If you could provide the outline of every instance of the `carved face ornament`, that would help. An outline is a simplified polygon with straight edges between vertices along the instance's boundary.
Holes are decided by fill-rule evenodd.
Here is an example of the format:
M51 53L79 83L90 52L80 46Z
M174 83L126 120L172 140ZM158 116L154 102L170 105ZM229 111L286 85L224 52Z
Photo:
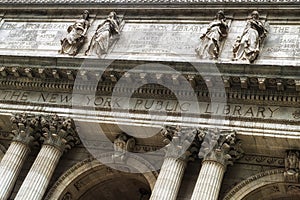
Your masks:
M259 13L257 11L253 11L251 14L252 19L258 20L259 18Z

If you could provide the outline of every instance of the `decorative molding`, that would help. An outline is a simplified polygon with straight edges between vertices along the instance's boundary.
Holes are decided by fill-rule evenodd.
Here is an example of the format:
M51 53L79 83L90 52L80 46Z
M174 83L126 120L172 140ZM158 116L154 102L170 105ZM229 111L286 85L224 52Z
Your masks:
M300 119L300 109L297 110L292 114L295 120L296 119Z
M20 66L16 67L4 66L0 66L0 87L26 87L55 89L57 88L67 90L71 90L75 79L82 79L82 89L89 89L94 87L87 84L84 80L88 81L88 80L100 80L103 85L108 84L113 86L123 76L129 77L128 81L132 80L136 77L143 77L138 79L145 82L148 82L154 79L162 83L166 80L171 80L176 85L180 85L182 80L170 73L152 72L147 73L133 72L128 73L124 70L113 70L109 69L103 73L101 79L99 79L99 71L96 69L88 69L82 70L66 68L63 69L59 68L44 67L46 68ZM255 89L259 88L264 96L268 96L264 90L273 90L272 95L280 94L282 96L282 91L300 91L299 87L300 83L299 80L291 78L285 78L261 77L254 75L241 77L240 74L236 75L232 74L227 74L222 77L224 86L228 89L238 88L243 89ZM206 76L204 77L198 74L187 73L182 73L183 77L190 82L195 89L201 91L207 86L209 86L219 80L213 76Z
M66 190L68 186L72 186L71 185L74 181L78 182L79 184L78 180L76 181L76 178L90 170L94 170L93 171L99 167L105 167L106 169L106 174L109 175L113 174L113 170L111 168L107 167L99 162L96 158L92 157L89 158L79 162L70 168L60 176L58 180L56 181L47 194L45 198L47 200L58 200L61 195L65 195L68 191ZM148 182L150 186L150 188L154 188L155 181L158 176L158 172L156 171L152 171L152 172L141 174ZM141 158L134 157L135 160L143 165L145 165L145 160ZM98 156L111 158L113 154L113 152L109 153L108 153ZM80 187L79 185L77 186L80 191ZM155 169L152 167L148 169ZM147 165L146 165L147 167L151 167Z
M73 198L71 193L69 192L67 192L62 198L62 200L72 200Z
M32 5L30 4L39 5L57 5L74 4L74 5L78 4L83 5L106 4L110 5L117 4L129 5L133 4L164 5L173 5L182 4L186 5L187 3L190 4L245 4L264 4L268 3L275 4L288 4L297 3L300 1L298 0L259 0L261 1L253 0L245 0L241 1L237 0L230 1L226 0L187 0L189 1L181 0L173 0L170 4L169 0L117 0L109 0L111 1L103 0L55 0L51 1L45 0L3 0L0 4L5 4L3 5L10 4L19 4Z
M282 167L284 167L284 159L282 158L277 157L273 157L258 155L253 155L245 154L243 157L236 161L238 162L236 163L251 164L263 166Z
M259 173L255 175L251 176L245 180L236 185L236 186L229 191L223 199L224 200L229 200L236 199L233 197L237 195L235 194L240 191L245 191L241 189L243 188L247 188L251 191L250 192L252 191L250 184L252 183L259 182L260 186L262 186L262 181L259 180L264 178L268 179L267 183L269 184L272 182L270 182L271 178L267 178L272 175L276 175L283 176L284 169L273 169L275 170L271 170ZM248 194L249 193L243 193L244 196ZM275 178L274 180L273 178L274 182L276 182ZM258 187L258 184L254 184ZM277 181L279 181L280 182L279 178Z

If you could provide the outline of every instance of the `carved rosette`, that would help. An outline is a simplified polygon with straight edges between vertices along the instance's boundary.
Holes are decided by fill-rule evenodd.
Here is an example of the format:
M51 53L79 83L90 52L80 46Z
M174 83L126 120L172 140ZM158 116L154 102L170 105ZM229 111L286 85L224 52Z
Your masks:
M41 117L41 123L42 127L44 144L53 146L57 148L62 151L69 149L70 149L75 145L80 143L80 140L77 134L76 129L74 122L71 118L68 118L60 117L56 115L53 115L49 116Z
M166 126L161 130L161 134L164 138L164 142L167 143L166 147L166 157L170 157L177 158L185 160L194 160L197 156L198 151L202 141L201 130L197 128L186 127L172 126Z
M118 135L114 141L114 155L112 155L112 159L116 162L118 161L123 162L126 160L127 156L126 157L127 152L131 152L134 150L135 144L136 143L134 138L127 135L128 134L123 133L119 135Z
M41 124L40 123L40 117L38 116L30 115L23 113L21 114L15 114L9 119L12 123L13 128L12 132L13 140L14 141L20 142L26 145L33 144L38 144L37 141L39 139L40 135Z
M243 151L241 147L241 141L236 138L236 132L234 131L221 131L217 129L205 129L204 132L205 132L205 136L200 149L199 154L198 153L199 158L203 158L203 161L210 160L215 161L221 164L225 167L229 164L232 165L234 161L242 157L243 153Z
M286 152L285 161L285 166L284 177L286 182L294 182L298 183L299 181L299 155L300 155L299 151L289 150Z
M62 200L72 200L73 198L71 193L69 192L67 192L62 198Z

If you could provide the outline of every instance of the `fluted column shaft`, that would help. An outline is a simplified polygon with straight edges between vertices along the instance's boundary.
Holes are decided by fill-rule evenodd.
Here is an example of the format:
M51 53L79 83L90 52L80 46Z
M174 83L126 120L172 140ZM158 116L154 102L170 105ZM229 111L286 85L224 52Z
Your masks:
M217 200L218 198L219 193L224 173L225 173L225 168L222 164L215 161L207 160L203 161L202 165L196 184L192 195L191 200Z
M32 166L16 196L15 200L41 200L46 190L51 178L54 171L57 165L62 154L62 151L55 147L50 145L43 145L37 157Z
M0 200L4 200L8 199L11 192L14 186L14 184L28 155L30 151L29 146L20 142L13 141L2 159L0 165Z
M186 160L182 159L178 159L170 157L166 157L164 161L160 172L151 195L150 200L176 200L177 196L181 183L182 178L186 167Z

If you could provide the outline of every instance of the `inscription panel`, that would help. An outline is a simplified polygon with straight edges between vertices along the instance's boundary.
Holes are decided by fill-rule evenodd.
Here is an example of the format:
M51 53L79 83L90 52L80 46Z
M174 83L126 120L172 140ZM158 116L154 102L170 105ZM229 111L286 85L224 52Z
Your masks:
M0 49L4 49L29 50L58 50L60 47L60 41L66 33L67 28L73 23L59 22L24 22L4 21L0 28L0 36L1 34L0 43Z
M112 52L115 53L135 53L159 55L163 54L170 55L190 55L195 56L195 49L199 43L199 36L206 31L207 24L181 24L151 23L146 24L134 23L126 23L123 29L119 40L115 46Z
M266 39L264 49L263 49L261 57L286 58L300 58L300 25L297 26L293 25L271 25L270 27L270 31L267 38Z
M127 99L122 97L111 98L110 96L98 96L78 94L74 97L72 94L60 93L53 93L29 91L22 91L2 90L0 93L0 102L16 102L45 104L45 106L52 105L77 106L90 108L94 107L98 109L128 109L133 111L152 112L182 113L199 114L205 116L227 116L243 118L275 119L280 120L290 120L299 121L300 119L299 114L300 108L282 107L276 106L236 104L227 104L217 103L213 105L208 102L201 102L183 101L156 99L131 98L128 106ZM199 109L199 113L195 113Z

